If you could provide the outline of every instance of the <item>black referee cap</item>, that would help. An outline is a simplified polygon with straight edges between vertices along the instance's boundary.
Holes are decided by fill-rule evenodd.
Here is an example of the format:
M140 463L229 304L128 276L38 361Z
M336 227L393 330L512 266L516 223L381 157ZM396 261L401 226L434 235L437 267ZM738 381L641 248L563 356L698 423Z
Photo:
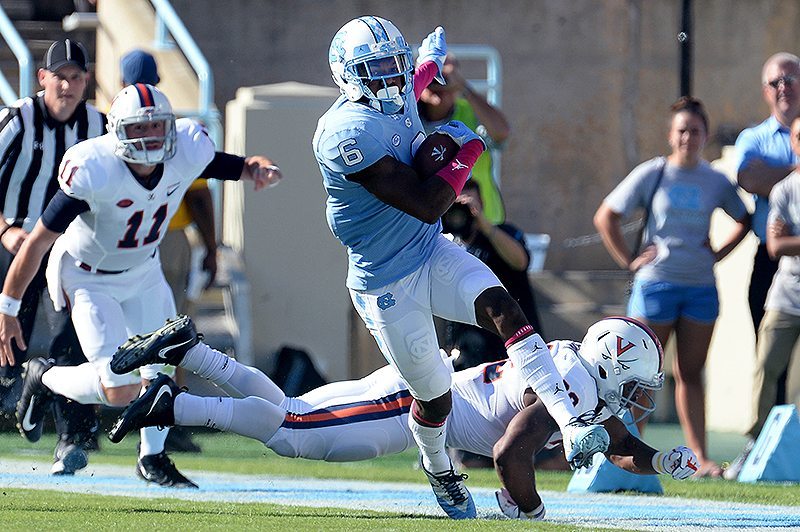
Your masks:
M87 69L88 55L83 45L77 41L70 39L64 39L52 43L44 57L44 69L54 72L65 66L70 65L76 66L86 73Z

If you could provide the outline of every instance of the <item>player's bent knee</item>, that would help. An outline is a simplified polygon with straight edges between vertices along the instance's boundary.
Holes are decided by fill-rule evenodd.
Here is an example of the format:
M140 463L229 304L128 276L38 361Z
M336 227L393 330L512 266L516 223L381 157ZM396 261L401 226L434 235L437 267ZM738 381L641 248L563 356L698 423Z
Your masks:
M418 400L430 403L445 396L450 390L452 382L452 374L440 359L438 364L432 365L428 373L412 382L408 381L409 387L412 395Z
M110 406L122 407L126 406L135 399L138 398L141 390L141 383L133 384L113 387L103 387L106 398Z

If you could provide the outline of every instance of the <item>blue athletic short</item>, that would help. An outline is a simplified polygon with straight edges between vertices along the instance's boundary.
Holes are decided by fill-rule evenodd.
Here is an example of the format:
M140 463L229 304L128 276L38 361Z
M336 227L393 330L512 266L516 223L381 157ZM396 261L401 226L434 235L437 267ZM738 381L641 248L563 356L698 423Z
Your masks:
M694 286L682 285L660 281L649 281L635 280L632 288L632 292L628 304L627 315L632 317L643 318L652 323L670 323L675 321L680 317L685 317L697 322L706 323L714 323L719 314L719 303L717 290L715 285Z

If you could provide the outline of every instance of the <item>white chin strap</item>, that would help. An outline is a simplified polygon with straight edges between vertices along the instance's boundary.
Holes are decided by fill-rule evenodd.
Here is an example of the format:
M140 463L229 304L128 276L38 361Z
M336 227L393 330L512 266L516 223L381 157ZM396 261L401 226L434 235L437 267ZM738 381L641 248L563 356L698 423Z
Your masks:
M396 86L388 86L377 91L375 100L370 100L370 105L377 110L385 114L395 114L402 110L404 103L400 88Z

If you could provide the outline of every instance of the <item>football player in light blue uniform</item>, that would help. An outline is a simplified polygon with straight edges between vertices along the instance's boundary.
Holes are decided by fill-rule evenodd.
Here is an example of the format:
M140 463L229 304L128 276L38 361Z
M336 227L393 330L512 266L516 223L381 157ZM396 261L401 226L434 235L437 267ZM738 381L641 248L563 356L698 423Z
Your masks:
M407 383L414 400L409 417L409 428L420 450L421 463L440 505L453 519L475 517L475 508L471 497L445 451L446 421L452 406L451 373L439 355L433 316L476 325L498 332L506 343L509 357L555 419L565 437L565 453L576 468L586 465L595 452L605 452L610 438L600 425L590 425L580 418L567 394L544 341L530 326L519 307L486 265L441 235L440 218L461 191L476 160L486 148L480 137L460 122L451 122L437 129L455 140L460 150L433 176L420 176L411 165L415 151L425 138L415 103L422 91L440 72L446 53L445 31L439 26L422 42L415 72L410 48L392 22L368 15L350 21L334 36L329 53L331 72L342 94L320 120L312 143L328 194L327 217L331 230L348 249L349 263L347 283L353 303L387 359Z

